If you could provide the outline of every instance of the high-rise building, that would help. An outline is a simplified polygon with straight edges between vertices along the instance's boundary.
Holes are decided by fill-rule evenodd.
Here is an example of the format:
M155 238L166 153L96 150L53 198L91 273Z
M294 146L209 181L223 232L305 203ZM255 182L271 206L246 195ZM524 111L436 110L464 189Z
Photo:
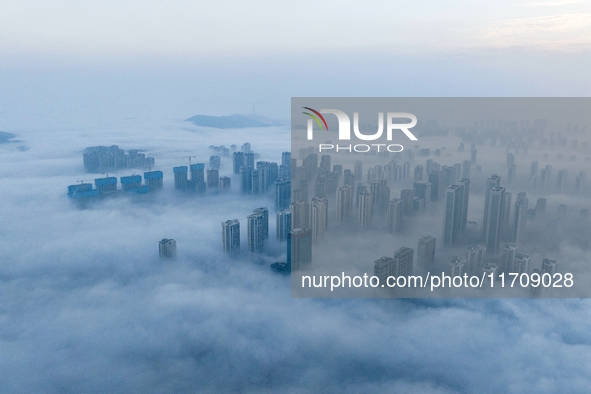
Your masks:
M464 160L462 166L462 178L468 179L469 177L470 179L471 161L469 160Z
M538 161L532 161L531 165L530 174L530 179L532 179L537 176L538 176Z
M514 165L515 159L515 158L514 154L510 153L507 153L506 165L509 167L513 165Z
M234 152L233 155L233 173L236 174L240 174L241 172L241 168L245 165L244 152Z
M353 201L353 190L351 186L347 184L337 189L336 198L336 220L338 223L342 222L351 216Z
M431 183L427 181L414 182L414 196L424 201L425 209L429 207L431 199Z
M100 196L104 197L117 195L117 177L106 177L104 178L98 178L94 180L96 188Z
M485 221L486 225L484 237L484 244L487 249L487 253L493 255L497 253L499 249L499 246L502 233L505 208L504 209L505 199L505 189L502 187L495 187L488 192L489 198L487 202Z
M387 181L384 179L378 181L374 181L370 183L370 192L372 196L374 210L378 212L385 212L387 209L388 203L390 199L390 189L387 185Z
M509 185L511 185L513 182L516 176L516 165L514 164L510 166L509 166L508 170L507 183Z
M220 179L219 174L219 170L217 169L208 169L207 172L207 187L213 189L218 189L219 187L219 181Z
M359 196L358 226L362 229L371 225L373 217L373 198L371 193L364 191Z
M240 224L238 219L233 219L222 222L222 248L224 252L231 254L235 254L239 253L240 249Z
M174 179L174 185L176 190L183 191L188 191L188 166L179 166L177 167L173 167Z
M384 256L374 262L374 276L378 277L381 284L385 284L388 277L390 276L394 276L394 272L396 267L394 258Z
M276 236L279 241L283 241L287 240L288 235L291 230L291 212L288 210L283 210L276 213Z
M362 179L363 169L363 163L360 161L355 161L354 166L354 176L357 181L357 182L361 182L363 178Z
M394 261L395 267L394 272L394 276L407 276L412 275L413 271L414 250L410 248L406 247L401 247L394 252Z
M287 251L288 265L291 269L292 272L304 268L312 262L312 233L310 229L305 229L295 228L288 234L287 245Z
M148 172L144 172L144 180L146 187L147 185L150 191L162 189L163 185L163 172L161 171L150 171Z
M191 164L190 167L191 179L188 187L192 191L196 190L198 192L205 192L205 163L197 163L195 164ZM218 174L216 178L219 178L219 170Z
M412 215L414 211L414 190L412 189L402 189L400 192L400 198L403 202L404 213L407 215Z
M462 233L462 229L463 195L463 186L457 185L449 185L446 190L446 201L444 218L443 223L443 245L448 246L454 246L459 242Z
M288 178L283 178L275 180L275 210L284 210L289 208L291 196L291 180Z
M216 155L212 156L210 156L209 161L209 166L211 169L215 169L219 170L221 166L221 157Z
M141 186L142 177L139 175L134 175L130 176L122 177L120 179L122 187L122 190L126 191L130 191L139 189L142 185Z
M502 254L501 267L501 272L506 272L504 273L512 272L511 270L513 267L515 262L517 245L512 243L508 243L503 246Z
M524 233L526 222L528 206L528 200L525 192L520 192L517 196L517 200L515 204L512 234L512 242L518 244L523 240Z
M253 213L258 213L262 214L263 218L263 237L266 239L270 238L269 237L269 213L268 208L264 207L260 207L253 210Z
M511 272L520 274L529 272L529 269L530 255L526 254L518 253L516 253L514 263Z
M436 238L432 236L428 235L421 236L418 241L417 256L417 261L420 266L424 268L433 266L435 259L435 254Z
M446 246L452 246L458 244L466 228L469 196L469 191L470 181L467 179L462 179L459 183L459 185L451 185L446 188L446 201L444 218L443 223L443 244Z
M325 235L327 227L328 215L328 200L325 198L317 198L312 199L310 206L310 217L313 243L317 243L323 239Z
M442 171L434 170L429 175L429 181L431 184L431 202L443 201L445 194L445 175Z
M252 167L250 167L242 166L239 171L240 172L241 186L241 192L244 194L252 194L253 188L252 181L253 175L253 171Z
M414 183L419 182L423 180L423 166L421 165L417 165L414 169Z
M451 261L450 264L450 274L452 277L459 276L463 276L464 273L467 273L467 259L462 257L456 256L454 256Z
M176 257L177 250L176 247L176 241L173 239L162 239L159 243L159 252L160 258L165 259L171 259Z
M556 272L557 266L557 262L558 261L545 258L544 258L542 262L542 270L544 273L548 273L553 276Z
M354 188L356 184L355 176L351 170L347 169L345 169L344 172L344 177L343 181L344 185L348 185L352 187L350 188Z
M252 253L260 253L264 251L266 242L266 236L268 233L268 217L267 219L267 224L265 220L264 212L256 211L247 217L247 221L248 225L247 230L247 237L248 251Z
M219 178L220 186L222 190L230 190L231 188L231 178L227 176L224 176Z
M403 201L399 199L395 198L390 200L388 207L388 220L387 218L388 226L388 231L391 233L399 232L402 228L403 218Z
M466 272L470 274L479 274L483 267L484 259L484 255L486 251L486 247L483 245L479 245L475 247L468 247L466 251Z
M492 178L487 179L485 189L485 201L483 221L482 228L482 237L484 238L486 235L488 225L487 222L488 217L489 205L490 194L492 189L500 187L500 177L495 174L490 177Z
M470 183L469 179L464 178L459 181L458 184L463 187L462 192L462 215L460 221L462 235L466 229L467 223L468 211L469 205Z
M292 214L291 221L292 219L292 229L300 228L309 229L310 227L310 216L309 203L302 201L295 201L297 202L292 202L290 210Z

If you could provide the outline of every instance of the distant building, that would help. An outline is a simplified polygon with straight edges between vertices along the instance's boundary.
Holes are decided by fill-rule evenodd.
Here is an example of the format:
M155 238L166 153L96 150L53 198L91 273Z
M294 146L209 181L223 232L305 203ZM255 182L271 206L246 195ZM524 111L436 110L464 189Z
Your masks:
M256 211L247 217L247 239L248 251L251 253L260 253L264 252L266 243L266 236L268 232L268 216L267 218L267 223L265 219L264 212Z
M291 180L288 178L283 178L275 180L275 210L283 210L288 209L290 205L291 193Z
M387 221L388 225L388 232L393 233L398 232L402 230L403 218L403 201L399 199L395 198L390 200L388 207Z
M306 266L312 262L312 233L310 229L302 229L296 228L290 232L288 236L287 247L288 264L290 267L291 271L295 271Z
M323 239L325 235L327 229L328 215L328 199L316 197L312 199L310 206L310 216L312 235L313 242L317 243Z
M417 254L417 260L418 264L422 267L429 267L433 265L435 260L435 256L436 238L429 235L425 235L420 237L418 241Z
M160 258L165 259L171 259L176 257L177 250L176 247L176 241L173 239L162 239L159 243L159 252Z
M239 253L240 249L240 224L238 218L233 220L228 220L222 223L222 248L224 252L231 254L235 254Z
M276 236L279 241L286 241L289 233L291 230L291 212L288 210L283 210L276 213Z
M147 172L144 172L144 179L145 185L151 190L149 191L159 190L163 188L163 172L161 171L151 171Z
M83 154L83 161L85 169L89 172L94 173L103 173L129 168L142 168L154 166L155 162L154 158L145 156L145 154L141 153L137 150L129 150L126 154L123 149L118 148L118 146L114 145L109 147L101 146L90 147L86 148Z
M372 222L373 216L373 205L372 194L366 191L360 194L359 197L358 225L360 228L364 228L370 226Z
M394 252L394 262L395 266L394 273L395 276L405 276L412 275L413 271L414 250L410 248L406 247L401 247Z

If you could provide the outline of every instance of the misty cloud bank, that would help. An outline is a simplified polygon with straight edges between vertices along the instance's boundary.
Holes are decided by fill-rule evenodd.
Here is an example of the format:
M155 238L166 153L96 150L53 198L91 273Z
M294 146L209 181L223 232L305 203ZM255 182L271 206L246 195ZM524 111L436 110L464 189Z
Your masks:
M273 204L271 197L235 199L235 195L186 198L173 193L172 166L186 165L188 155L197 155L196 162L205 162L210 153L206 146L250 142L262 160L279 161L281 152L290 148L288 127L270 127L244 132L211 130L171 121L150 123L139 120L123 120L104 128L64 129L38 128L14 131L31 149L24 152L0 146L0 317L0 380L3 392L160 392L377 392L382 391L433 393L491 392L588 392L591 385L590 341L591 307L589 300L319 300L290 298L290 279L270 272L269 263L285 258L281 245L272 244L273 255L256 262L247 258L229 259L221 253L221 221L237 217L243 224L253 208ZM165 174L164 192L147 200L124 198L102 201L80 210L66 198L66 185L96 177L83 173L81 153L85 146L109 145L146 150ZM157 241L165 237L177 239L178 257L175 261L159 261ZM231 174L231 160L222 157L221 175ZM130 170L116 176L132 175Z

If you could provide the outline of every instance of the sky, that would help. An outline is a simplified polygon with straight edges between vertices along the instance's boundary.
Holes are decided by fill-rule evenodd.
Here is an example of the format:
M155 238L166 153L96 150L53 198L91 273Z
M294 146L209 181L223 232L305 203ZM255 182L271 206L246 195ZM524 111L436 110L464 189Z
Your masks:
M291 299L288 279L271 273L267 265L283 257L280 245L272 244L272 254L260 261L226 259L220 252L220 221L238 217L243 224L252 209L273 204L267 197L235 201L209 197L196 203L172 194L172 176L165 173L165 191L154 202L117 199L80 211L65 197L66 185L95 178L82 169L81 151L87 146L116 144L125 149L146 149L164 172L185 163L190 155L203 162L211 154L208 145L251 142L263 160L277 161L290 144L289 127L218 131L196 127L182 121L196 114L219 115L254 112L273 118L289 120L291 96L589 96L591 92L591 10L590 1L421 1L406 4L375 0L362 2L170 1L0 1L0 131L15 133L17 142L0 145L0 387L6 393L131 392L218 392L271 393L400 391L421 393L522 392L589 392L591 307L588 300L372 300ZM165 264L157 258L157 241L166 237L178 240L179 259ZM228 174L231 163L224 160L222 170Z

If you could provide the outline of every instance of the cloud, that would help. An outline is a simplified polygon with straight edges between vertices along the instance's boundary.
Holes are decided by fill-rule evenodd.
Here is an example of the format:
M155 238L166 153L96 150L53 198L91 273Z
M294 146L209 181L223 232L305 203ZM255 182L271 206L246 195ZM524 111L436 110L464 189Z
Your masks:
M503 20L491 23L481 31L479 38L481 45L494 48L520 48L566 52L575 51L573 52L588 51L591 47L591 13L568 13L546 16Z

